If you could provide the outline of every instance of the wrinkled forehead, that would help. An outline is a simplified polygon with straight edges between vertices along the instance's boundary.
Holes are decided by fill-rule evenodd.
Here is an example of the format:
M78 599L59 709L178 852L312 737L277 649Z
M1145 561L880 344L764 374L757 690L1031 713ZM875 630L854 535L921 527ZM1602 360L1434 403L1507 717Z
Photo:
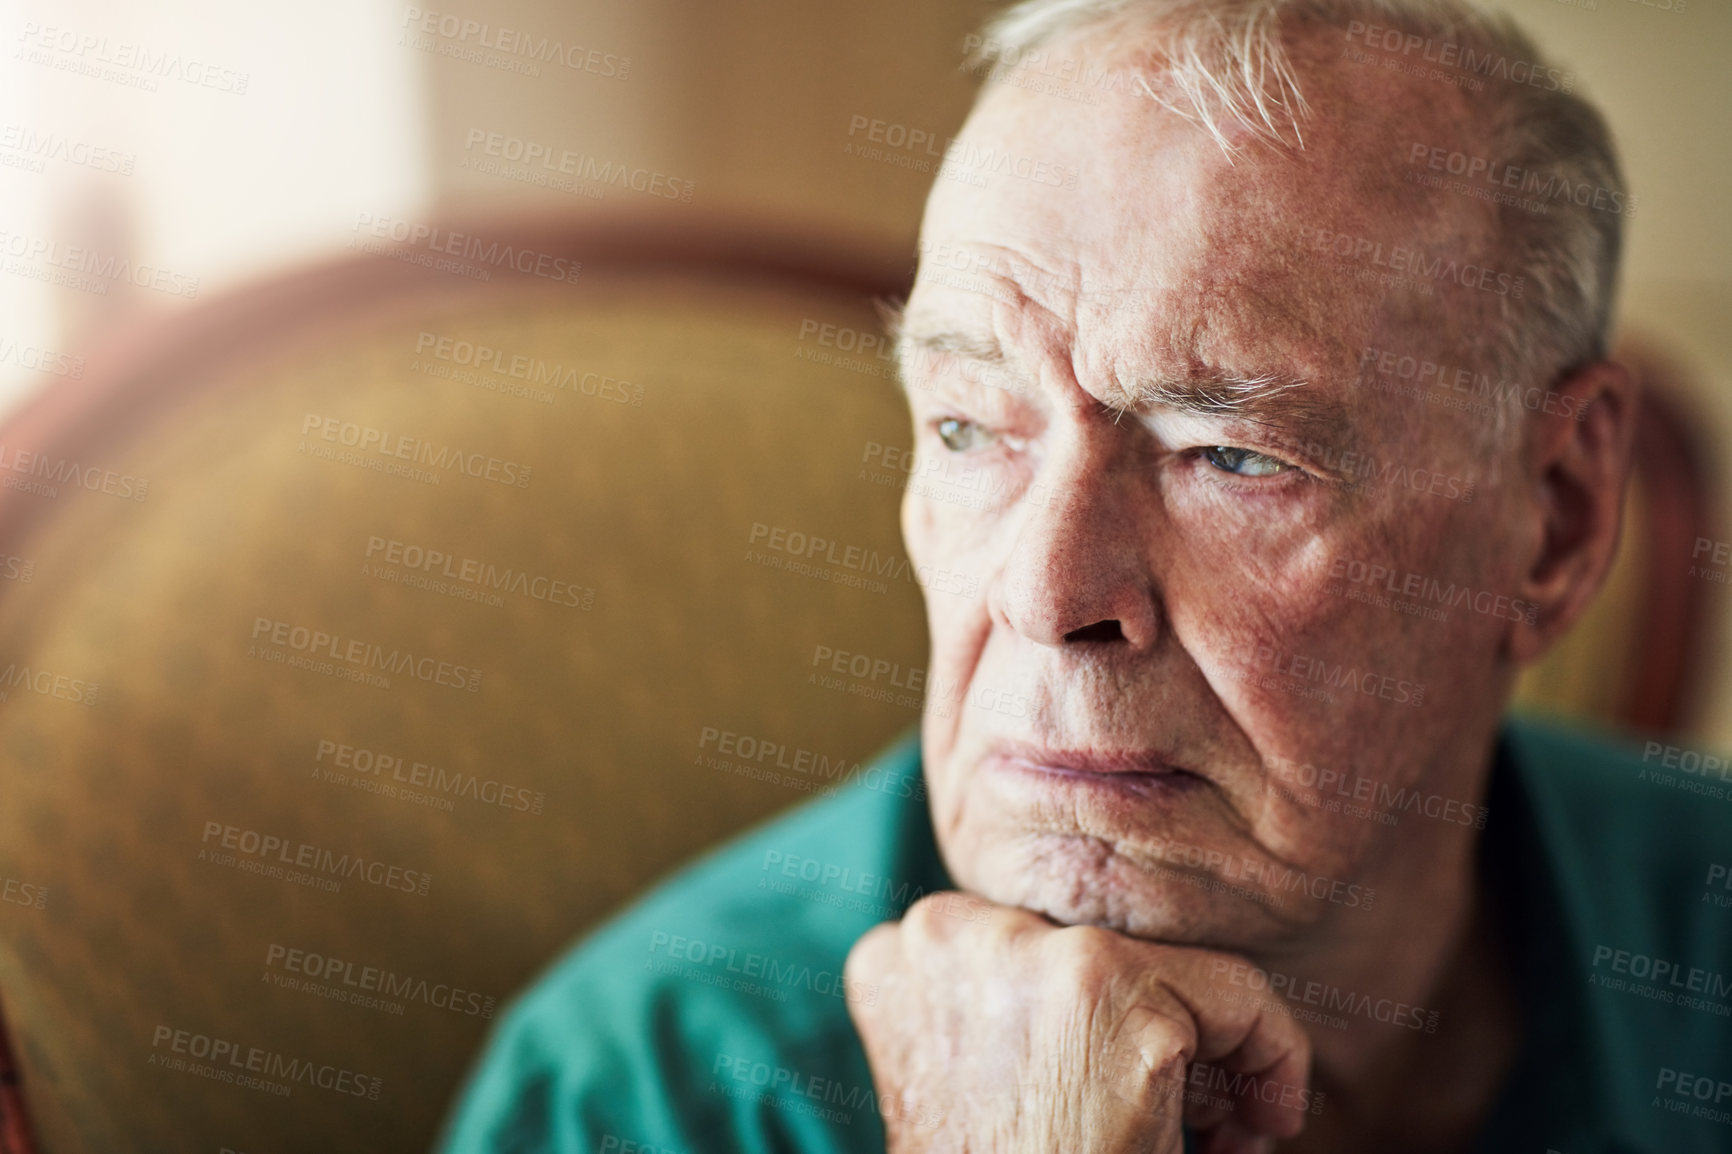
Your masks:
M922 233L921 274L908 312L987 317L1011 308L1086 339L1092 351L1148 361L1279 347L1299 372L1338 374L1355 365L1372 334L1407 329L1436 333L1470 325L1477 301L1402 275L1419 258L1485 262L1495 220L1472 202L1446 204L1406 177L1405 154L1459 108L1408 83L1319 61L1313 51L1297 61L1313 115L1304 122L1304 150L1280 150L1242 135L1233 157L1197 125L1166 109L1137 83L1120 85L1093 105L1010 83L990 84L960 133L930 195ZM1104 57L1108 67L1135 68L1121 50Z

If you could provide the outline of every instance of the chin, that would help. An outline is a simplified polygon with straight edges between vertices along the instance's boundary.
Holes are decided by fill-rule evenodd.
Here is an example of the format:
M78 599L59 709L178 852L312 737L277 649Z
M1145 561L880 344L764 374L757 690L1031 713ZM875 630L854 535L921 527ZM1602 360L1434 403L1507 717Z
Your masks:
M1246 900L1208 890L1209 879L1168 869L1153 872L1118 855L1108 843L1084 836L1048 834L995 844L950 873L961 886L989 900L1038 913L1062 925L1094 925L1146 940L1186 944L1214 943L1237 938L1247 927L1240 925Z

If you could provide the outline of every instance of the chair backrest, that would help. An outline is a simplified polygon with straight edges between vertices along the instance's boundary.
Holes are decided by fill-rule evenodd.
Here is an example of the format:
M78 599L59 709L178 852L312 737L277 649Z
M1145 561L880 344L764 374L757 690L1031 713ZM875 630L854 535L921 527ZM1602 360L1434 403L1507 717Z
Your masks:
M585 927L692 852L837 782L918 716L917 701L885 672L925 666L919 591L899 543L896 512L907 418L879 341L873 297L898 288L907 266L706 236L546 230L488 239L516 255L453 270L372 254L235 295L134 341L19 416L0 436L0 829L0 981L32 1120L45 1150L424 1150L496 1006Z
M300 273L221 299L114 348L0 430L0 989L37 1138L44 1150L424 1150L496 1006L575 936L674 864L759 817L835 785L883 742L917 720L925 628L895 521L910 441L871 300L904 287L904 264L718 234L542 229L449 244L464 256L432 258L428 242ZM1645 601L1619 586L1668 572L1640 513L1590 645L1642 652ZM1530 698L1589 717L1626 706L1629 688L1567 676L1595 655L1568 651L1528 682ZM1653 656L1682 682L1687 655L1674 646Z

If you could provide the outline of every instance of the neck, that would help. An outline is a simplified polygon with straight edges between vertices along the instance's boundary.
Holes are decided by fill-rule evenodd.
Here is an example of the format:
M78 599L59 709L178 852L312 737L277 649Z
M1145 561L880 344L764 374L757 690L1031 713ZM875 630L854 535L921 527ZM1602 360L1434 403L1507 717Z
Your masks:
M1476 871L1477 832L1470 827L1412 816L1403 818L1383 868L1365 879L1377 890L1372 910L1345 909L1325 948L1257 959L1264 968L1290 976L1289 991L1316 993L1310 1005L1330 1020L1307 1027L1313 1043L1313 1087L1325 1095L1325 1106L1298 1141L1282 1150L1456 1149L1478 1128L1505 1076L1519 1040L1519 1016L1485 881Z

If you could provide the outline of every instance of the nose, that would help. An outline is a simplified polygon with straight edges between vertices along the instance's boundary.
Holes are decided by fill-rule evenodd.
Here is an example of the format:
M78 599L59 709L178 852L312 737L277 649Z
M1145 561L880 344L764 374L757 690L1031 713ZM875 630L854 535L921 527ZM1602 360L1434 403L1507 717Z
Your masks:
M1042 475L1024 498L1024 516L988 594L992 611L1008 627L1038 644L1059 648L1107 644L1146 650L1156 644L1164 613L1150 559L1164 513L1154 489L1139 484L1132 471L1114 469L1111 451L1080 443L1048 457L1041 469Z

